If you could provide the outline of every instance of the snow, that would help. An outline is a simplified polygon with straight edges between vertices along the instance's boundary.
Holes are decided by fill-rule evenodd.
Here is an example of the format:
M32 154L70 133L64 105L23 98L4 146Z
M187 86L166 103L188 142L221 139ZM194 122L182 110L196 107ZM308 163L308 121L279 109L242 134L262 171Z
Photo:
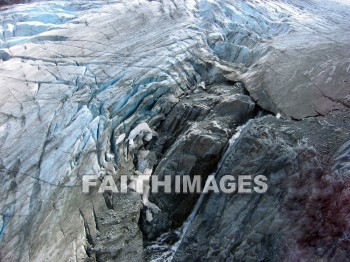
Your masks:
M132 141L133 140L139 135L144 132L146 133L145 139L146 141L150 141L152 138L152 131L147 123L144 122L137 125L130 133L128 137L128 139Z
M116 145L117 145L123 142L126 136L126 134L124 133L120 135L119 135L116 141Z

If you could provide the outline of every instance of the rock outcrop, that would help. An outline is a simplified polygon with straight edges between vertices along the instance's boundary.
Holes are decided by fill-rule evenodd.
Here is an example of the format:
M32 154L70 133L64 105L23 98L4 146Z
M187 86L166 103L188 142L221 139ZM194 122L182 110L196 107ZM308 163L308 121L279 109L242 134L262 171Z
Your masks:
M177 103L159 128L158 136L149 147L150 151L158 153L158 161L152 176L158 176L160 180L164 180L164 176L182 176L189 175L191 179L195 176L202 176L202 184L215 169L221 157L227 146L229 140L236 128L244 123L255 114L255 104L249 96L245 95L244 87L240 84L232 85L224 84L207 86L205 90L201 90ZM153 239L163 233L181 226L193 209L199 194L177 194L173 187L172 194L151 194L150 201L157 205L161 211L152 214L152 220L147 222L146 215L148 209L144 210L144 218L142 222L142 228L145 238Z
M229 153L217 175L217 179L228 174L234 175L237 179L239 175L257 176L264 175L270 179L268 193L264 195L252 194L210 194L206 197L186 233L172 261L192 261L200 257L205 261L273 261L306 259L311 262L326 257L332 261L346 261L349 250L349 240L346 233L350 225L343 224L349 214L349 204L347 203L349 174L348 170L349 158L347 126L338 123L342 121L342 116L334 116L333 119L340 129L334 132L329 120L307 121L298 124L288 121L278 121L273 117L263 117L250 123ZM329 135L332 131L331 144L328 149L327 158L322 160L316 148L323 147L324 137ZM307 138L312 135L312 142Z

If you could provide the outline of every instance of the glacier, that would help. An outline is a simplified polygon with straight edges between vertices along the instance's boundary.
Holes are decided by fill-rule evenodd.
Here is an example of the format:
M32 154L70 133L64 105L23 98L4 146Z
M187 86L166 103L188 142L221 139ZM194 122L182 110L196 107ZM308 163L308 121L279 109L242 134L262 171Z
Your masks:
M336 166L348 164L348 147L343 147L349 138L350 74L350 35L349 28L350 2L343 0L312 1L289 0L235 0L159 0L57 1L53 0L0 7L0 172L2 178L0 206L0 258L6 261L143 261L150 241L155 241L162 233L180 228L191 212L199 196L176 198L151 195L145 200L153 209L143 205L141 196L136 193L122 195L90 193L85 195L81 189L82 176L95 175L101 179L108 174L117 179L124 173L133 177L145 173L155 175L193 173L196 168L208 176L217 165L236 129L258 113L278 115L283 119L266 119L267 126L259 119L248 125L253 131L245 135L262 144L250 149L253 155L260 150L275 160L265 163L293 163L293 172L299 172L295 166L317 170L322 169L313 147L327 150L323 155L342 155L341 165L333 159L334 172L340 172ZM214 260L220 251L215 250L206 254L191 243L188 234L173 257L174 261L197 258L196 253ZM194 229L204 235L208 228L200 228L203 213L215 216L206 209L225 200L208 197L208 206L202 205L193 223ZM229 240L240 233L220 236L209 244L203 240L203 247L222 245L226 253L238 246ZM314 256L329 256L335 259L345 257L349 249L340 247ZM265 136L278 144L278 150L288 161L269 152ZM217 261L245 259L243 248L231 256L225 253ZM179 216L174 219L170 207L187 205ZM291 137L297 130L292 121L302 124L303 137ZM240 144L226 154L245 154L244 145ZM223 232L228 221L217 218L213 223ZM258 208L260 202L254 198L247 210ZM323 149L322 136L327 137L332 145ZM283 176L277 165L270 172ZM318 139L308 137L309 132L321 135ZM284 251L272 252L271 261ZM336 133L335 138L328 138L329 129ZM296 156L305 154L306 164ZM244 224L246 220L235 214L236 219ZM275 245L281 247L285 238ZM337 148L345 148L340 154ZM219 244L219 239L228 240Z

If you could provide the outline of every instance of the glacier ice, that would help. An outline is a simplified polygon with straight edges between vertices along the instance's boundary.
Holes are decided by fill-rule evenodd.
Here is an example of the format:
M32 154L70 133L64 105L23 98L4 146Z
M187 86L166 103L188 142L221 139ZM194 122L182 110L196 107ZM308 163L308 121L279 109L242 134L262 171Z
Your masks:
M337 1L338 5L325 5L325 12L316 12L312 4L301 1L250 1L203 0L157 1L136 0L48 1L0 8L0 144L0 172L5 174L2 189L8 195L0 200L0 213L9 219L2 231L2 258L9 261L21 258L41 261L87 257L85 232L93 229L81 226L95 223L80 213L92 214L97 207L114 205L107 195L94 200L79 191L82 175L110 174L117 177L124 172L131 174L135 167L130 159L136 159L138 152L123 142L128 138L129 144L138 149L152 140L156 129L179 100L213 84L228 81L244 81L252 97L265 109L298 119L309 116L327 113L330 109L348 107L346 82L349 69L348 53L349 33L338 29L348 27L347 19L349 12L344 1ZM140 212L138 203L124 213L132 221ZM339 90L329 90L324 82L330 78L330 84L339 83ZM148 162L138 172L149 174L152 170ZM133 195L125 203L137 203ZM328 45L334 45L332 52L325 50ZM307 90L299 96L295 89ZM305 54L307 64L297 53ZM306 63L305 68L297 66L299 62ZM70 225L62 231L61 224ZM143 242L139 235L135 243ZM320 73L325 79L318 80ZM75 226L71 221L80 221ZM45 233L49 228L52 234ZM324 2L314 0L320 5ZM334 12L340 15L332 17ZM72 214L68 219L65 214Z

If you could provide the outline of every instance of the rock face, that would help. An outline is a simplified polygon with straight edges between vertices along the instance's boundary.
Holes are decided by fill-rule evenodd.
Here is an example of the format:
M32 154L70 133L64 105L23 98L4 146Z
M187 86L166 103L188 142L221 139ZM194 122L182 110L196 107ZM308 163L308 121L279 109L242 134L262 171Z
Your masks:
M349 2L339 0L313 1L223 1L219 0L187 1L113 1L46 1L2 7L0 13L0 171L2 179L0 205L0 261L138 261L156 259L226 261L322 259L345 261L349 256L349 91ZM269 192L263 195L217 194L153 194L141 196L135 192L124 194L108 192L101 194L96 186L88 193L82 193L82 181L86 175L95 176L98 186L111 176L120 184L122 174L136 182L141 175L164 177L201 174L204 181L213 171L218 179L225 174L266 175L269 179ZM248 121L240 136L232 146L228 146L230 138ZM272 112L281 114L285 120L265 115Z
M221 84L209 86L206 90L201 90L177 103L159 128L158 137L148 149L154 152L158 152L160 157L159 162L152 176L158 176L160 180L164 180L164 176L181 176L188 175L192 178L196 175L203 177L202 182L215 170L220 157L225 149L231 136L236 127L247 121L254 114L255 104L250 97L244 94L245 90L240 83L233 86ZM198 194L167 194L154 194L150 196L150 201L158 206L162 212L157 212L152 215L152 221L147 221L145 213L142 222L142 230L146 238L153 239L160 234L179 227L191 212L198 198Z
M330 163L325 169L316 148L323 144L322 138L334 129L328 122L307 121L297 125L288 121L277 121L272 117L263 117L250 123L228 155L216 178L219 180L223 175L232 174L238 179L238 175L251 175L253 178L258 175L266 175L269 179L269 189L266 195L248 194L212 194L208 195L190 225L184 238L175 254L173 261L191 261L200 257L207 261L273 261L305 259L312 261L322 257L327 257L335 261L346 261L349 250L348 238L343 233L349 228L334 217L334 211L342 216L343 212L349 214L349 204L345 202L348 192L349 171L340 171L348 168L348 144L342 145L349 137L344 128L333 133L333 137L328 159L323 159ZM311 135L316 141L300 143L302 138L306 138ZM340 161L336 164L338 171L334 172L333 161ZM319 128L318 134L309 132ZM340 146L339 153L334 151ZM341 221L345 222L345 217L341 217ZM328 209L334 209L338 204L337 211ZM342 119L334 118L336 122ZM318 221L313 220L316 215Z

